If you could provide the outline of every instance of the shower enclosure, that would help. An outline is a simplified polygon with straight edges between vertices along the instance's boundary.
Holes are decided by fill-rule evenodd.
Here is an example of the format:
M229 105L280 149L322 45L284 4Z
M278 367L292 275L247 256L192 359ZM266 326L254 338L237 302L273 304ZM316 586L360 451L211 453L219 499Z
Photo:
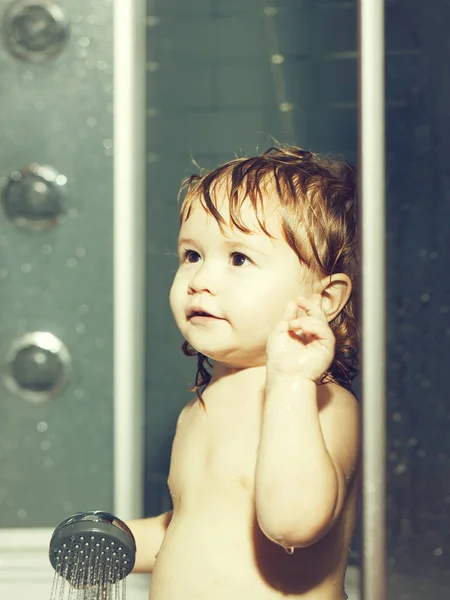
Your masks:
M171 507L166 481L176 416L191 396L187 389L194 375L194 364L180 352L181 340L168 308L168 292L176 266L177 192L181 179L200 167L211 168L235 155L265 150L276 140L339 155L358 164L358 21L364 0L155 0L127 2L108 0L0 0L0 365L0 596L22 597L32 589L35 600L48 600L53 575L46 554L52 528L73 512L92 509L112 511L122 518L157 514ZM436 69L449 51L437 49L449 24L446 11L428 12L417 0L386 2L387 246L387 290L388 348L387 360L386 529L388 598L445 600L449 572L445 564L450 489L442 474L450 453L444 428L449 414L442 368L436 367L434 338L443 357L448 351L448 239L437 226L448 221L450 203L434 201L432 215L428 198L447 198L446 136L447 85ZM350 600L356 600L360 541L355 537L347 586ZM148 577L129 576L129 598L147 598ZM368 600L383 600L383 585L364 589ZM383 560L379 545L364 547ZM430 88L441 93L431 101ZM412 352L420 345L426 353Z

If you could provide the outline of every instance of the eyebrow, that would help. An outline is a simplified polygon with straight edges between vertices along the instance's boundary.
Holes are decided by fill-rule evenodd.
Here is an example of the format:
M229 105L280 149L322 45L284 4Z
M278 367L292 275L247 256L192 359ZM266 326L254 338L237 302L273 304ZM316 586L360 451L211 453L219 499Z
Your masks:
M190 245L194 245L197 243L193 240L188 238L179 238L178 242L178 246L182 245L183 244Z
M229 240L224 237L224 243L228 246L232 246L237 247L241 246L264 256L267 256L267 253L243 242L239 240ZM190 238L180 238L178 241L178 246L185 245L198 245L198 242Z

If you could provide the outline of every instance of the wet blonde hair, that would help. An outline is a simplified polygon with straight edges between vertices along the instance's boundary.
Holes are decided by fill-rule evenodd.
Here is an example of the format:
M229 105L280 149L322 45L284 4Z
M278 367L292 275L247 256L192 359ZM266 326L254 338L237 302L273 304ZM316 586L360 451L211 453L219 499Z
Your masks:
M345 273L352 282L352 292L349 300L340 313L330 324L336 339L335 355L330 369L322 378L322 383L334 380L350 390L358 369L357 334L357 295L359 283L359 250L357 236L357 188L355 170L344 161L312 153L293 146L278 146L270 149L258 156L247 158L236 158L203 175L193 175L184 180L180 190L180 196L185 193L180 216L181 223L188 218L195 202L200 201L205 210L215 218L221 228L226 227L226 222L218 209L214 193L218 186L224 186L229 203L229 217L232 224L243 233L251 233L242 220L241 209L243 202L250 200L260 227L269 236L264 220L264 210L268 202L275 198L285 240L298 256L300 261L320 277L330 276L336 273ZM209 383L211 376L207 366L211 366L207 357L197 351L185 341L182 347L184 353L189 356L197 356L198 366L193 390L201 398L201 390Z

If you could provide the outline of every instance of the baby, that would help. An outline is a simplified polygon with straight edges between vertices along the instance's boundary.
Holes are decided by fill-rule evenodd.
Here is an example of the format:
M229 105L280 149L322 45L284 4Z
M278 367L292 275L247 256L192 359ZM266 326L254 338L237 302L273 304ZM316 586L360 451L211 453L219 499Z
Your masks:
M356 347L355 291L358 278L358 257L355 176L350 166L294 147L279 147L253 158L238 158L202 176L193 176L186 182L178 244L179 265L169 296L175 320L185 340L184 353L197 356L196 395L180 414L173 445L168 482L174 509L157 517L128 522L137 542L136 572L152 572L150 600L268 600L296 598L311 600L343 600L345 573L358 505L359 407L350 390L357 368Z

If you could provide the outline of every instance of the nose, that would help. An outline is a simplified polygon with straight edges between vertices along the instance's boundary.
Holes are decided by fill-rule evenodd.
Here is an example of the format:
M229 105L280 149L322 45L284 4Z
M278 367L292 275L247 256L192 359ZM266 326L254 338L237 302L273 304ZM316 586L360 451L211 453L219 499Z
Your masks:
M217 273L211 266L203 262L193 274L189 283L189 292L192 294L196 294L201 292L205 292L214 295L217 293L217 286L218 282Z

